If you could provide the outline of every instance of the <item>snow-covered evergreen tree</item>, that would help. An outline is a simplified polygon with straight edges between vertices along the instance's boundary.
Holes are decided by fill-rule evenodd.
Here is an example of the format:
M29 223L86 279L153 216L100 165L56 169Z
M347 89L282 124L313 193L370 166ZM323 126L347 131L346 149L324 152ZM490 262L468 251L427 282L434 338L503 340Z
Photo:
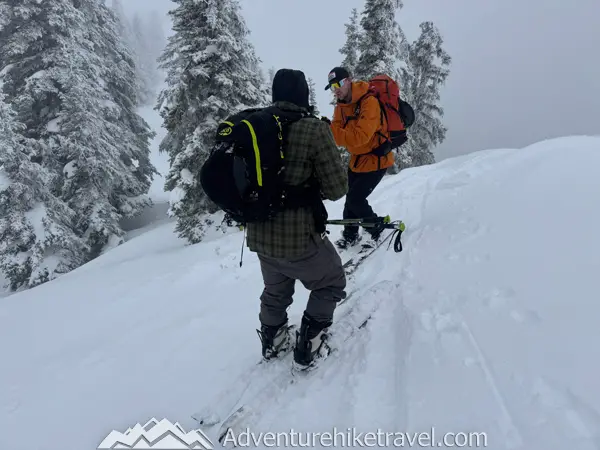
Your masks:
M8 0L0 0L0 69L3 75L2 89L6 96L6 101L13 106L17 113L17 120L25 125L23 133L35 139L48 138L52 136L48 129L56 118L60 108L61 67L65 66L65 59L61 52L61 48L69 45L71 38L71 27L77 27L74 9L68 1L56 1L43 4L35 0L24 0L18 3ZM39 160L45 159L46 163L50 163L51 154L35 155Z
M148 123L136 112L141 103L133 79L135 72L134 51L121 41L118 34L118 18L106 7L100 6L94 23L97 27L99 41L103 46L97 45L95 50L105 62L103 76L104 86L110 98L104 105L107 112L105 119L113 125L119 125L124 141L120 142L120 137L115 139L121 146L120 156L122 176L119 194L120 198L112 201L124 217L136 216L141 207L148 204L148 199L144 198L150 187L154 175L159 173L151 163L150 142L155 136Z
M165 189L172 194L170 214L177 217L176 232L191 243L199 242L203 236L205 227L204 218L205 213L215 211L203 191L198 179L199 172L214 142L214 134L219 122L243 108L269 105L271 99L265 95L259 61L248 38L249 31L241 14L241 9L238 0L173 0L178 6L169 13L172 18L174 31L160 60L161 66L167 73L167 88L160 93L157 105L168 133L160 145L160 150L169 153L170 170L166 178Z
M346 68L351 73L349 74L354 75L358 61L359 56L358 51L361 40L358 19L358 12L356 8L352 8L349 24L345 24L346 32L346 41L343 47L339 51L344 57L341 66Z
M443 48L443 39L438 29L430 22L425 22L420 25L421 33L418 39L408 46L407 67L402 69L401 78L401 84L404 88L404 98L414 107L416 114L416 121L409 130L409 141L405 145L405 152L404 161L399 160L399 164L412 167L435 163L435 158L431 150L445 140L446 130L441 120L444 112L440 104L440 89L448 77L451 58Z
M11 106L17 126L5 125L5 133L10 129L19 137L8 139L14 144L4 144L3 165L11 184L3 195L3 216L15 224L14 233L3 234L3 267L11 281L12 287L31 286L51 279L76 267L85 261L86 249L73 228L77 216L62 200L62 165L59 154L63 138L56 133L64 92L64 84L69 76L70 60L64 49L71 47L75 41L75 31L80 29L81 17L70 1L62 0L41 3L34 0L13 1L0 0L0 83L5 102ZM26 144L15 146L16 139L27 138ZM3 114L8 117L8 110L4 107ZM25 218L19 219L18 214L23 214Z
M8 280L10 289L15 290L25 287L32 287L52 279L75 268L84 262L82 257L86 252L85 243L73 232L72 225L75 220L75 212L53 194L52 187L55 183L54 176L43 166L32 161L35 147L44 145L40 142L22 137L24 126L16 121L16 113L5 101L5 95L0 91L0 267Z
M318 102L316 96L315 83L313 79L309 77L308 79L309 91L310 95L309 96L309 103L313 108L313 114L317 115L321 115L318 107Z
M122 0L112 0L112 8L117 18L119 34L122 43L132 52L135 64L136 88L139 104L142 104L151 98L149 84L146 76L141 69L142 65L138 52L137 43L137 39L134 32L132 22L126 14L122 4Z
M385 73L394 78L398 76L399 65L403 58L403 34L395 18L395 12L403 6L402 0L366 0L365 6L362 13L360 38L358 42L359 57L354 72L354 79L366 80L380 73Z
M120 224L121 217L134 217L150 204L147 194L156 169L151 165L149 143L154 134L136 112L137 98L134 61L131 53L120 41L115 13L95 0L80 0L82 29L69 57L69 78L62 83L65 88L62 105L62 117L57 125L63 141L59 151L61 161L64 165L64 181L62 198L79 214L76 231L88 241L90 249L89 259L97 256L106 246L120 242L123 234Z
M133 61L128 51L119 41L116 17L106 5L96 0L56 0L40 3L35 0L25 0L17 6L12 1L0 0L2 10L0 28L0 69L3 80L2 89L8 102L17 113L16 120L25 126L21 131L22 136L31 139L33 144L27 146L29 160L48 173L48 189L54 197L68 205L75 215L60 222L70 226L73 233L82 239L86 246L76 246L80 253L72 252L69 260L61 264L65 268L74 268L98 254L106 244L117 242L123 233L118 223L122 217L134 215L149 203L145 194L149 188L154 170L149 161L149 141L152 132L135 112L137 104ZM45 216L62 218L63 212L52 210L58 203L45 203Z

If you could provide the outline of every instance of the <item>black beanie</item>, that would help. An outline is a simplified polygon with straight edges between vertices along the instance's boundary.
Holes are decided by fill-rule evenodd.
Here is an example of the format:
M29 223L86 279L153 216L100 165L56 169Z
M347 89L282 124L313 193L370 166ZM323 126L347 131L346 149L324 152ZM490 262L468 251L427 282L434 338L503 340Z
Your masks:
M306 80L305 75L302 71L290 69L281 69L274 75L272 90L272 102L283 101L287 101L304 108L309 108L309 88Z

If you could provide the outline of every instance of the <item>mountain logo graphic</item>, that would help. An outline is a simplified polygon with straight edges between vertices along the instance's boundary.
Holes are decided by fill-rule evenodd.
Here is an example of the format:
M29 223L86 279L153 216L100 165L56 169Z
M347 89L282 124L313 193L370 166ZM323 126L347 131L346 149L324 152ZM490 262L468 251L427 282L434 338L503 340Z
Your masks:
M213 445L209 438L200 430L194 430L186 433L184 429L177 423L174 424L166 419L159 421L153 418L143 425L137 424L123 433L116 431L112 431L98 446L97 450L136 449L177 450L213 450Z

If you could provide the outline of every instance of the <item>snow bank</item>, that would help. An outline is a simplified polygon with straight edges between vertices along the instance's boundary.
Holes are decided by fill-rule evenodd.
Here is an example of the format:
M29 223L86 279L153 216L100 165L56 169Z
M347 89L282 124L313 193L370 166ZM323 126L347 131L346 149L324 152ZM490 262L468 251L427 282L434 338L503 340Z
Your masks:
M175 237L172 222L148 230L83 267L42 286L0 300L0 353L4 358L0 376L0 449L94 449L113 429L122 432L153 417L178 422L188 431L198 425L189 416L208 407L228 410L239 401L260 405L251 432L300 430L325 433L355 427L357 431L428 432L434 427L438 441L447 433L485 432L488 449L522 449L533 450L596 449L600 440L600 391L595 348L600 337L597 275L600 271L600 238L595 227L600 213L594 202L600 189L600 137L570 137L543 142L526 148L483 151L387 177L371 196L375 210L406 222L403 253L381 250L350 279L351 299L338 310L333 330L342 331L345 318L372 312L372 318L311 376L294 384L283 383L267 397L260 397L260 384L269 381L269 370L250 377L261 354L256 331L262 282L256 255L245 250L243 267L238 267L243 233L212 234L206 242L189 247ZM289 318L298 322L308 294L299 284ZM342 215L342 201L328 205L331 219ZM341 229L330 226L332 239L338 238ZM215 430L205 430L213 439Z

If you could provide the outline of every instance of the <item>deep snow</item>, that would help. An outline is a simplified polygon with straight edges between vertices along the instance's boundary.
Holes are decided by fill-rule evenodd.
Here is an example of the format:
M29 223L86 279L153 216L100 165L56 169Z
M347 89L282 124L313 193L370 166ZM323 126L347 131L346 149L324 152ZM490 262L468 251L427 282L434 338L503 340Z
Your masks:
M483 151L387 177L371 196L375 210L406 222L403 253L380 250L352 278L348 291L359 289L336 314L338 332L345 334L342 326L374 309L373 318L307 379L295 384L267 388L251 431L299 431L328 432L355 426L358 431L428 431L434 426L439 439L444 432L486 432L487 448L535 450L600 449L600 388L598 371L600 240L597 233L600 154L600 137L565 137L518 149ZM87 265L40 287L0 299L0 448L8 450L94 449L113 430L123 431L154 417L180 423L188 431L197 425L190 417L221 400L234 403L244 383L250 384L244 400L257 405L250 394L269 380L268 371L249 377L260 357L260 344L255 331L262 283L256 255L245 249L243 267L238 267L243 233L234 229L227 234L212 233L205 242L188 247L174 235L172 221L146 230ZM308 295L299 282L290 317L298 322ZM328 205L331 218L340 217L344 200ZM341 229L331 226L331 239L337 238Z

